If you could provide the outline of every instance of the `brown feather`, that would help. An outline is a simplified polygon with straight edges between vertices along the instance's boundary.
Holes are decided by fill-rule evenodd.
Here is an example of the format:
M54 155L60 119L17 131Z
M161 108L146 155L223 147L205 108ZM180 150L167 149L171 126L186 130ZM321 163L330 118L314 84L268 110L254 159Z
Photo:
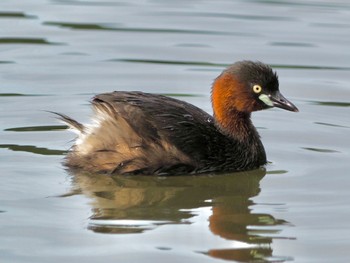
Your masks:
M139 109L128 104L119 103L112 103L98 99L93 100L94 111L94 115L92 119L92 124L84 126L72 150L67 157L67 165L73 167L79 167L92 172L102 171L120 173L151 173L155 173L159 167L171 167L179 163L191 164L190 158L177 149L175 146L164 139L156 142L140 135L128 122L121 113L127 111L129 116L135 114L142 118L143 112ZM63 118L64 121L72 122L70 118Z

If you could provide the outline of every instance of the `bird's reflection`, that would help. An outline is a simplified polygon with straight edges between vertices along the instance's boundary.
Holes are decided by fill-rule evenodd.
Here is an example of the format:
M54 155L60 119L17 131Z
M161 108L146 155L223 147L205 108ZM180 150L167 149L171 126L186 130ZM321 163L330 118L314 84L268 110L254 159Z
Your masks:
M231 174L194 176L155 177L151 176L111 176L103 174L92 174L81 172L73 172L73 184L76 191L91 198L92 214L89 229L101 233L139 233L162 224L189 223L189 218L193 217L192 209L211 206L212 214L209 218L209 227L212 233L228 240L241 241L255 246L243 249L231 248L219 250L215 249L206 252L209 256L230 260L247 261L272 257L272 250L270 246L272 242L272 235L276 228L264 228L264 227L280 225L286 222L282 220L278 220L267 214L252 213L250 206L254 204L251 198L258 195L260 191L259 183L266 173L264 169L259 169L254 171ZM112 223L113 222L139 222L135 224ZM143 225L142 222L152 222Z

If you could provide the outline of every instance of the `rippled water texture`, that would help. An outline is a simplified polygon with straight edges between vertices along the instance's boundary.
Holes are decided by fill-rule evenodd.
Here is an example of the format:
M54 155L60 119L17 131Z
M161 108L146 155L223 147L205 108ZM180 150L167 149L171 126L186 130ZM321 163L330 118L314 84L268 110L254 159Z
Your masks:
M350 62L350 3L346 1L253 1L194 1L40 0L1 0L0 5L0 163L1 167L0 202L0 262L219 262L223 259L236 262L348 262L350 242L349 214L350 158ZM228 64L241 59L260 60L271 65L279 74L281 91L301 109L297 114L275 109L253 114L253 120L262 138L270 163L267 168L246 173L179 177L144 177L108 176L66 171L61 163L74 137L49 111L64 113L86 123L92 113L88 101L94 94L116 90L135 90L165 94L188 101L211 113L210 87L213 80Z

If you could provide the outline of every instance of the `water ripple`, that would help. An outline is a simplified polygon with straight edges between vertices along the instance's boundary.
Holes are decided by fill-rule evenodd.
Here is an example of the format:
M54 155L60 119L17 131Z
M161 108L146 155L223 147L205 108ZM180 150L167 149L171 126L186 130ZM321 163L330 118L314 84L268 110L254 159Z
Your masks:
M53 0L51 1L57 4L68 5L72 5L91 6L129 6L131 5L125 2L119 2L101 1L88 1L70 0Z
M243 20L247 20L252 21L250 20L259 21L293 21L296 19L295 18L284 16L277 16L259 15L243 14L239 14L212 12L150 12L146 14L149 14L153 16L157 15L160 16L174 16L179 17L183 16L196 17L204 17L223 18L236 19Z
M270 170L272 171L267 171L267 174L285 174L289 172L286 170Z
M350 70L350 67L337 67L331 66L307 65L293 65L275 64L270 65L275 68L286 69L293 69L312 70L342 70L346 71Z
M322 106L326 106L341 107L350 107L350 102L341 102L325 101L309 101L313 104Z
M320 148L306 147L302 147L302 149L315 152L326 153L338 153L340 152L335 150L329 149Z
M25 97L40 96L49 96L51 95L41 94L31 94L15 93L0 93L0 97L23 97L21 96Z
M113 26L105 24L80 23L55 22L48 21L43 23L44 25L53 26L57 26L59 27L80 30L96 30L113 31L126 32L149 33L168 33L193 34L216 35L229 35L250 36L256 36L252 34L237 32L227 32L219 31L201 30L181 29L159 28L130 28Z
M209 66L222 67L226 67L230 64L216 63L207 62L195 61L180 61L162 60L142 59L111 59L107 61L116 62L121 62L136 63L140 63L159 64L163 64L178 65L182 65L201 66Z
M7 144L0 144L0 148L8 149L9 150L23 152L27 152L42 155L63 155L67 153L67 151L57 150L40 147L38 147L31 145L27 145Z
M261 4L275 5L288 6L308 7L314 7L333 8L331 9L339 8L343 8L348 9L350 5L343 3L337 3L334 1L330 2L324 1L290 1L270 0L251 0L251 2Z
M0 18L20 18L31 19L35 19L38 17L33 15L28 15L22 12L0 12Z
M111 59L107 61L118 62L139 63L160 64L183 65L199 66L222 67L226 67L230 65L231 64L223 63L216 63L200 61L183 61L165 60L143 59ZM314 70L350 70L350 67L335 67L327 66L305 65L296 65L274 64L270 64L271 67L278 69L291 69Z
M315 124L320 125L333 127L342 128L350 128L349 126L338 125L329 123L319 122L314 122Z
M0 38L0 44L26 44L45 45L59 45L63 43L58 43L50 42L47 40L43 38L24 38L18 37L20 38Z
M68 127L64 125L52 125L50 126L36 126L20 127L10 128L3 130L6 131L22 132L43 131L53 131L62 130L66 130Z
M292 47L316 47L316 45L308 43L304 43L288 42L271 42L270 44L271 46L275 46Z

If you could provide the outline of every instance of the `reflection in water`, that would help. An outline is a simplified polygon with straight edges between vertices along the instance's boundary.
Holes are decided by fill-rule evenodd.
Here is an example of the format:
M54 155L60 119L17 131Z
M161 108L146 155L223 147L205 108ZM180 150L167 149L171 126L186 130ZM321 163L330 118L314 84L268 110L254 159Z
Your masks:
M260 214L252 213L250 207L255 203L250 199L260 193L259 183L265 174L264 168L250 172L209 176L182 176L166 177L140 176L110 176L103 174L92 174L81 172L73 172L74 193L81 193L92 199L91 205L92 209L91 222L88 228L94 232L105 233L140 233L164 224L186 224L191 223L188 219L194 216L194 209L211 206L212 214L209 218L209 227L212 233L225 239L244 242L253 246L249 248L243 248L213 249L206 252L209 256L232 260L251 260L264 258L272 256L271 244L273 235L279 233L275 226L287 223L282 220L278 220L267 214Z

